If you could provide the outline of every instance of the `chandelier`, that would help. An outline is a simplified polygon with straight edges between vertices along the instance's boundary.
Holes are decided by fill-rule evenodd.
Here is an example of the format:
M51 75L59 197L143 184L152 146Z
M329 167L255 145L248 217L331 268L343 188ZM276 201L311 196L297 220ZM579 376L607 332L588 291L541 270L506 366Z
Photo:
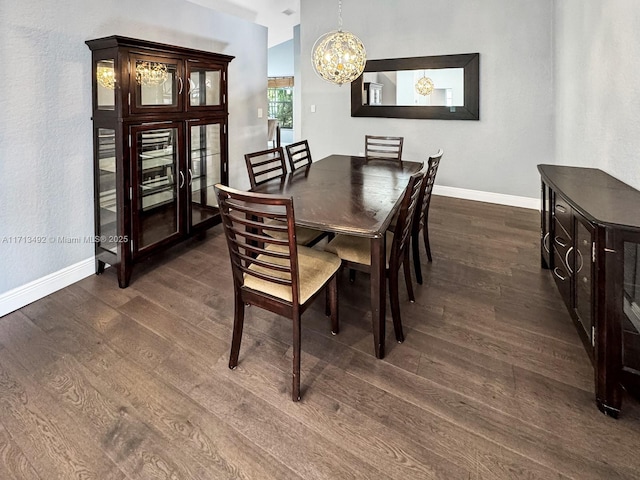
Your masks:
M96 78L98 83L102 86L108 89L113 90L115 87L115 74L113 64L106 63L108 66L98 64L96 72Z
M429 78L424 76L418 80L415 85L416 92L421 95L425 96L429 95L433 92L434 86L434 82Z
M324 80L340 85L351 82L360 76L364 70L366 61L366 51L364 45L358 37L347 31L342 31L342 1L339 0L338 30L329 32L318 38L312 49L312 62L314 70Z
M166 64L158 62L147 62L144 61L136 63L136 81L141 85L158 85L163 83L167 79L168 73Z

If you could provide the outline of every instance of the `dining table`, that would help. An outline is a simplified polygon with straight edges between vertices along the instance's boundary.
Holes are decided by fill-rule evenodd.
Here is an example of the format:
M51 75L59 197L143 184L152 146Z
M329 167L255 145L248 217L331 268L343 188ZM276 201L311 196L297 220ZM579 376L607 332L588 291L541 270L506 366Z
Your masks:
M424 162L414 161L368 160L362 156L333 154L278 178L272 179L255 187L252 191L260 193L285 195L293 198L295 221L296 225L336 234L354 235L369 238L371 243L371 260L370 279L371 313L375 356L382 359L385 353L386 273L386 232L399 206L411 175L422 168Z

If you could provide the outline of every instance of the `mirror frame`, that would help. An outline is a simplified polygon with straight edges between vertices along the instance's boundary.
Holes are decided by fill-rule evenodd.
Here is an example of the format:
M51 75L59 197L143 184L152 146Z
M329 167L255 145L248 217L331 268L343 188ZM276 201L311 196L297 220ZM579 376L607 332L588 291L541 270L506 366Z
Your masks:
M367 60L364 72L373 72L455 68L464 68L464 105L455 107L439 106L401 106L385 105L371 106L362 104L363 92L363 74L351 83L351 117L376 117L422 119L467 120L479 120L479 53L464 54L402 58L390 59Z

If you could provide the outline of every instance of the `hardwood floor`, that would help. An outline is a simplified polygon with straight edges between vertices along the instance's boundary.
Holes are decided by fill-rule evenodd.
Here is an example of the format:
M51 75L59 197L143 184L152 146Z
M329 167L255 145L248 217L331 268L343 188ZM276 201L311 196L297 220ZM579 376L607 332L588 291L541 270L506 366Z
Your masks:
M433 263L429 264L421 247L425 285L414 285L417 301L411 305L401 289L405 343L395 343L389 310L387 314L387 357L378 361L373 354L367 276L360 274L352 285L344 271L340 282L340 335L332 336L321 298L303 317L302 350L302 402L290 401L291 329L286 320L254 307L248 307L239 367L232 372L227 367L231 336L233 299L228 256L220 227L213 228L204 241L191 241L135 269L131 287L119 290L113 269L77 283L0 319L0 478L5 479L368 479L640 479L640 402L626 396L619 421L604 416L595 408L592 368L548 271L541 271L538 247L539 217L535 211L434 196L429 214Z

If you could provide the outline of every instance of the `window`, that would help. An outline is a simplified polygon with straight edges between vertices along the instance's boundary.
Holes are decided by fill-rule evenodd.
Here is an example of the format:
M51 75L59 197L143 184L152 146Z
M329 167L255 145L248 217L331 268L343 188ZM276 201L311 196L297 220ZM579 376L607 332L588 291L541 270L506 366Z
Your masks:
M270 77L268 80L268 118L277 118L280 128L293 128L293 77Z

